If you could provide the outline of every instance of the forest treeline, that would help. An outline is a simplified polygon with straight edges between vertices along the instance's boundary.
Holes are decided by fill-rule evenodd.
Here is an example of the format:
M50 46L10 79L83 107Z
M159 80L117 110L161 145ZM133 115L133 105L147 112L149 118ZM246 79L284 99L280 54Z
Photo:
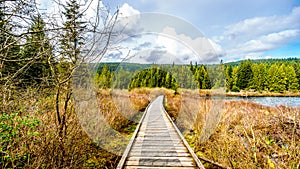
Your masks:
M282 93L286 91L297 92L300 88L300 64L299 60L287 59L289 60L284 60L278 61L254 63L250 60L243 61L237 66L225 65L224 68L226 80L226 88L230 91L248 90L252 89L252 90L261 92L262 91L277 92Z
M128 89L130 90L134 88L143 87L150 87L148 88L157 87L163 87L177 91L178 88L185 88L194 89L198 88L205 89L211 89L211 83L208 71L205 65L201 65L197 66L189 65L191 66L183 65L159 65L161 66L155 65L131 64L136 68L139 67L138 69L134 69L130 68L127 63L125 69L122 65L115 69L114 64L110 68L111 64L101 64L95 76L95 80L96 84L99 88L107 88Z
M292 92L296 92L300 90L300 61L297 59L284 59L278 60L271 59L267 60L260 60L259 62L255 60L245 60L240 62L228 63L216 65L201 65L191 63L188 65L162 65L161 68L157 68L157 65L152 65L152 69L150 65L132 64L132 69L128 63L125 68L121 64L118 68L117 64L101 64L95 77L96 84L101 88L108 88L131 89L137 87L164 87L174 89L178 87L182 88L193 89L197 88L202 89L208 89L224 87L229 91L238 92L242 90L251 90L260 92L265 91L282 93L286 91ZM170 77L174 78L177 87L170 87ZM154 71L159 69L160 73Z

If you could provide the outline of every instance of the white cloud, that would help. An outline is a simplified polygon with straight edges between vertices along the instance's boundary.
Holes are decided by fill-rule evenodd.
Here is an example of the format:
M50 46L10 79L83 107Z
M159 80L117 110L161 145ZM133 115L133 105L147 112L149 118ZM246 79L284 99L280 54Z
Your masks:
M223 36L229 40L236 41L234 40L240 41L247 40L256 36L259 36L275 32L278 32L282 30L299 28L300 26L300 7L297 7L293 9L293 11L288 15L279 16L273 15L275 16L261 17L256 17L248 19L246 19L240 22L230 25L226 27L226 30Z
M290 14L286 15L276 15L264 17L257 17L246 19L237 23L226 26L226 31L220 36L214 38L218 43L222 44L227 54L226 58L235 57L254 57L262 56L266 52L275 49L279 47L295 40L300 37L300 7L295 7Z
M126 3L125 3L120 7L119 11L120 15L120 17L126 17L134 15L137 15L141 13L139 11L135 9L131 6Z
M221 16L225 21L216 27L219 29L223 28L223 33L219 33L220 36L214 36L211 38L197 37L190 36L188 28L183 26L179 28L168 22L169 25L163 25L168 21L161 21L164 19L159 19L155 21L145 19L127 17L130 16L140 14L139 10L146 11L139 7L140 4L145 5L146 1L142 2L132 2L128 1L120 7L120 16L129 18L128 25L122 24L128 26L124 30L129 35L134 35L145 32L148 30L154 30L166 36L158 37L155 43L164 48L164 50L168 51L166 55L181 56L186 59L192 59L192 57L188 58L185 56L190 56L196 53L200 60L219 60L221 55L226 60L231 58L246 57L257 57L262 55L267 51L275 49L292 41L299 37L300 23L300 7L296 7L287 14L289 7L282 7L283 4L287 5L290 3L274 2L276 7L271 7L267 9L267 13L263 11L259 12L247 11L240 12L242 16L235 14L231 11L230 16L236 19L225 19L225 16ZM264 6L261 3L265 5L274 3L270 0L266 0L269 2L255 2L249 1L245 2L244 9L248 9L249 4L256 7ZM165 6L165 2L157 1L152 7L157 5L157 9L166 10L170 7ZM176 6L176 9L181 2L175 1L172 8ZM179 12L180 15L184 7L189 6L190 5L180 5L181 9ZM225 26L221 24L232 22L237 21L236 23ZM224 0L223 3L230 7L232 4ZM211 3L205 0L206 5L212 8ZM234 4L234 9L240 9L239 5ZM219 10L215 16L219 16L221 12ZM195 2L194 9L200 2ZM276 9L286 10L284 11L277 12ZM200 24L207 24L204 20ZM219 18L214 16L204 15L215 18ZM218 8L222 6L222 11L224 6L220 5ZM138 22L133 22L132 20L136 20ZM224 15L229 15L225 12ZM186 15L181 15L182 17Z
M274 49L298 37L299 39L300 35L300 30L296 29L297 30L287 30L276 33L272 33L267 35L262 36L257 39L250 40L237 46L237 47L227 52L231 55L246 55L255 57L256 56L261 55L266 51Z
M180 56L184 57L187 62L192 61L200 63L203 62L217 62L219 61L219 57L222 53L222 51L221 47L210 39L203 37L192 38L183 34L177 34L177 33L174 28L168 27L166 27L161 33L162 35L166 35L172 38L173 39L162 37L164 36L159 36L157 40L157 44L158 44L165 47L167 51L174 55L175 56ZM186 58L188 55L190 57ZM182 47L185 46L184 48Z

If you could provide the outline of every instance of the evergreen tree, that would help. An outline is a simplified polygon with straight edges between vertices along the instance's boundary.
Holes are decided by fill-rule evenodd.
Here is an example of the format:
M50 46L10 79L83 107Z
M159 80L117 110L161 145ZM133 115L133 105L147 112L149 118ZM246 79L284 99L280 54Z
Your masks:
M20 64L19 61L20 46L17 41L15 37L11 35L14 31L12 30L14 26L11 21L7 18L6 9L8 9L5 5L5 1L1 1L0 4L0 59L0 82L1 84L5 83L3 82L8 80L7 78L14 75L23 65ZM13 78L16 79L18 78Z
M195 76L194 74L196 80L198 84L198 88L201 89L202 89L203 83L202 85L203 81L204 72L202 70L204 69L201 69L202 65L201 67L197 68L195 72Z
M263 91L265 88L266 69L265 64L261 63L259 64L253 64L252 67L253 75L253 79L251 84L251 88L255 89L257 91Z
M239 67L237 76L237 87L239 87L241 89L248 89L246 88L250 87L253 77L253 73L251 63L251 61L249 60L245 61L243 61Z
M177 92L178 85L175 80L169 73L164 71L159 68L149 68L151 69L146 69L136 73L133 77L129 85L129 90L140 87L151 87L149 88L158 87L163 87L167 88L172 89L176 92Z
M297 77L293 66L289 65L290 66L286 66L285 71L287 83L286 84L286 90L295 92L296 91L297 91L299 86Z
M213 87L215 89L221 88L225 88L226 86L226 80L224 69L225 71L224 67L225 67L222 60L221 61L221 62L216 68L213 72L215 72L215 77Z
M233 86L233 80L232 75L233 69L231 65L227 66L226 65L225 73L226 83L226 87L227 91L231 91Z
M232 89L233 92L239 92L240 90L237 86L237 81L238 77L237 74L238 76L238 71L239 67L234 67L232 73L232 80L233 84Z
M274 92L281 92L281 93L285 91L286 87L286 79L285 75L284 64L280 65L276 64L272 64L270 68L269 69L266 83L269 90L269 91Z
M61 43L61 54L64 60L62 61L69 61L73 63L71 64L77 64L75 63L79 61L78 60L82 51L82 47L84 39L84 30L86 26L86 23L81 21L83 14L80 10L80 6L77 2L77 0L71 0L69 1L68 1L65 7L63 14L65 15L66 19L64 26L65 30L63 36L62 34Z
M293 64L294 69L296 74L296 77L298 81L298 90L300 90L300 62Z
M276 76L278 77L277 86L274 87L276 88L275 91L282 93L285 91L286 91L287 82L287 78L285 70L285 64L281 64L278 69L277 75Z
M203 76L202 89L211 89L211 84L209 75L207 71L206 70L205 68Z
M111 87L112 83L112 78L113 74L112 73L109 69L107 65L104 65L101 70L101 71L96 74L95 78L96 86L97 84L99 88L106 89Z
M45 30L45 24L40 15L37 15L39 16L33 18L33 22L32 25L29 30L30 33L26 40L26 44L23 49L22 52L21 58L23 58L25 63L22 64L26 64L30 59L34 59L34 62L28 67L26 72L23 73L22 77L24 80L23 84L24 83L31 84L37 84L41 85L42 82L47 83L49 82L49 78L51 73L50 70L49 62L54 62L53 56L51 54L51 47L48 38L46 37Z

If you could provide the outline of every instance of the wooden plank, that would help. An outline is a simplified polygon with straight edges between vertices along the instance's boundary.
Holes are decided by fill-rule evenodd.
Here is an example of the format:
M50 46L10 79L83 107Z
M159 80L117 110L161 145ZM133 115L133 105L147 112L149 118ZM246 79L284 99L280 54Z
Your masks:
M199 167L198 162L185 144L186 142L180 132L170 118L166 112L162 105L163 99L162 95L149 104L139 124L132 139L133 140L128 146L122 158L122 164L119 163L118 168L131 168L129 169L138 168L163 168L172 168L176 169L180 168L201 168L201 166Z
M195 167L195 164L191 162L185 162L169 161L164 160L154 161L152 162L151 160L147 159L145 161L141 161L137 162L133 161L128 161L126 162L126 166L136 166L140 167L141 166L158 167L183 167L181 168L190 167Z
M191 157L191 154L187 152L183 152L179 153L175 151L148 151L132 152L132 150L129 154L129 157L139 157L144 156L148 155L146 156L157 157Z

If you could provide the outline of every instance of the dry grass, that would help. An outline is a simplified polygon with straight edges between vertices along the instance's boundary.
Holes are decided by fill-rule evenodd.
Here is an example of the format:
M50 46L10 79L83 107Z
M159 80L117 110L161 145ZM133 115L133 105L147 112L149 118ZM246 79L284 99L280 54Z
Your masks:
M300 108L276 107L268 107L243 101L231 101L224 104L224 111L218 111L223 104L204 98L200 99L198 91L180 90L181 95L175 95L173 91L165 89L151 89L144 88L133 90L129 92L122 90L98 90L97 101L98 108L107 123L124 137L129 139L145 107L156 97L162 94L166 94L166 109L173 118L181 131L183 131L188 141L198 155L232 168L290 168L295 169L300 167ZM1 106L1 160L0 164L1 168L115 168L121 156L109 152L99 146L87 131L75 112L73 100L67 114L67 128L63 136L59 138L56 115L54 110L55 100L50 91L39 92L32 90L20 92L12 93L13 98ZM127 144L116 138L114 141L108 142L108 146L121 148ZM217 168L208 163L204 163L207 168ZM96 128L102 129L101 125Z
M178 112L177 115L176 123L179 128L184 134L188 142L192 146L199 157L203 157L210 160L231 168L244 168L248 169L257 168L287 168L298 169L300 166L300 161L299 157L300 151L300 107L296 108L284 107L270 107L264 106L254 103L243 101L229 101L225 102L216 100L212 100L208 98L199 97L199 93L196 91L180 90L181 96L177 96L181 101L181 105L174 109ZM206 168L218 168L217 166L203 161ZM200 95L206 96L210 95L209 91L200 91ZM176 98L173 104L171 99L167 104L171 105L176 103Z
M231 101L225 103L225 110L219 122L216 117L215 121L208 121L206 116L212 116L207 114L203 115L204 111L200 111L198 116L207 119L194 124L195 132L193 133L186 134L187 138L194 147L195 152L200 156L207 158L229 167L234 168L300 168L300 161L298 156L300 153L300 118L299 114L300 108L296 108L278 107L274 108L262 106L257 104L243 101ZM205 124L207 123L214 123L216 129L212 132L207 130ZM207 100L200 100L200 105L210 106ZM214 165L206 164L206 168L214 168ZM210 137L203 139L205 133Z
M55 101L54 97L50 92L29 90L24 92L17 91L12 95L14 96L7 105L1 105L6 108L1 110L1 138L0 142L1 150L1 160L0 164L1 168L94 168L113 168L117 163L119 157L102 149L89 138L81 126L74 111L73 101L67 114L66 124L67 128L62 137L59 137L58 130L59 132L54 106L55 108ZM5 114L8 118L4 118Z
M122 90L99 90L97 93L96 102L85 104L76 114L74 101L72 100L66 114L66 129L63 134L59 134L59 127L56 116L55 109L55 97L51 90L47 91L37 91L32 89L25 91L13 91L16 93L11 93L12 98L7 102L1 104L1 123L0 127L1 135L0 143L1 149L1 156L0 167L3 168L115 168L120 158L119 154L111 153L106 150L115 149L122 153L127 144L128 139L129 140L142 113L141 111L157 96L163 93L161 90L140 89L129 92ZM111 128L120 133L123 139L118 138L113 135L106 137L102 135L97 140L95 136L99 136L99 132L106 130L106 126L99 123L99 117L104 119L105 123ZM95 103L97 104L96 111L92 111ZM101 113L100 117L97 112Z

